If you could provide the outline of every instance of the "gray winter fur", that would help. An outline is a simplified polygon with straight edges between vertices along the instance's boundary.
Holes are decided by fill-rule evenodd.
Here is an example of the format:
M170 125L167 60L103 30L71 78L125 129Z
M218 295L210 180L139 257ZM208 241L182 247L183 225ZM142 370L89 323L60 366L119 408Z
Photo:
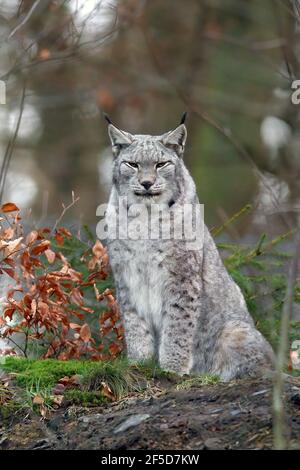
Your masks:
M248 375L254 376L271 367L273 359L273 352L269 344L255 327L240 289L229 275L222 262L214 242L205 226L203 243L198 249L189 250L186 240L165 239L153 240L108 239L110 261L116 286L117 298L124 323L128 358L133 361L145 360L155 355L163 369L181 374L198 373L207 373L215 375L226 381ZM128 213L133 204L162 204L165 211L173 211L187 203L199 204L194 182L182 160L187 133L184 123L174 130L160 136L132 135L109 124L108 129L114 156L113 183L106 216L107 226L111 225L111 211L118 206L120 197L127 197L127 207Z

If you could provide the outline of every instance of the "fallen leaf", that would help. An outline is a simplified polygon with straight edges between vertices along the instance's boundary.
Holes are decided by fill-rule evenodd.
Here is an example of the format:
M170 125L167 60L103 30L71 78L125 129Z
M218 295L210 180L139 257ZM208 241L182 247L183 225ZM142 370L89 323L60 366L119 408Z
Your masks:
M65 386L63 384L57 383L59 384L56 384L52 391L52 393L55 395L59 395L57 396L63 395L63 394L65 390Z
M101 382L101 391L104 396L114 401L116 400L116 398L111 389L106 382Z
M51 396L51 397L53 404L55 404L59 406L61 406L62 402L63 402L64 396L62 395L55 395Z
M33 400L33 404L39 405L43 405L44 404L44 400L42 396L38 394L36 394L33 399L32 402Z
M46 419L48 417L49 413L49 412L45 406L43 405L41 405L40 409L40 413L43 418Z

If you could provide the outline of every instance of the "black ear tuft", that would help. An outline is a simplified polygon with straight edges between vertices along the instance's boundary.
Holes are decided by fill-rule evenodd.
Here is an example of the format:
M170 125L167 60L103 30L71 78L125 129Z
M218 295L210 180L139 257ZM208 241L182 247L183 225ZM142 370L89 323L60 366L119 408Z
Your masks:
M186 112L185 111L181 119L180 124L180 125L185 123L188 113Z
M107 122L109 124L113 124L111 120L107 114L105 113L103 113L104 118Z

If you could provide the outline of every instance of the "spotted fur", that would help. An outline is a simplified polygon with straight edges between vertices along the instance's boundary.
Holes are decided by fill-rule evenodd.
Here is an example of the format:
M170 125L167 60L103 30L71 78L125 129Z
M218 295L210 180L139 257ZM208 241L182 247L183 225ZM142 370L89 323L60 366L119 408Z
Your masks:
M125 326L127 353L130 360L137 361L156 356L162 368L181 374L196 373L208 373L218 375L223 381L247 375L255 375L271 366L273 358L272 348L255 327L240 289L229 275L222 262L214 242L206 226L202 240L197 249L190 250L185 240L169 239L149 240L111 239L107 242L117 293L117 297ZM166 214L186 204L199 204L195 185L182 159L187 132L184 124L161 136L132 135L109 124L108 128L114 154L113 183L106 219L109 227L111 223L111 210L119 205L119 197L127 197L126 210L134 220L135 214L130 212L133 205L143 203L149 208L151 204L162 204ZM149 214L146 210L145 223Z

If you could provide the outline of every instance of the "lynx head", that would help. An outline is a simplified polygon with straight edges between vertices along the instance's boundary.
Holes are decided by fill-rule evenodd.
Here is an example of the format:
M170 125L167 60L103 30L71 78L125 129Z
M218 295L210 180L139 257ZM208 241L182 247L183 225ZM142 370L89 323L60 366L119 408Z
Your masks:
M110 138L114 157L113 182L118 192L119 196L127 197L128 204L169 204L170 207L178 198L180 194L180 187L179 180L184 166L182 159L187 135L187 131L184 124L185 114L180 124L176 129L159 136L143 135L133 135L117 128L109 121L108 131Z

